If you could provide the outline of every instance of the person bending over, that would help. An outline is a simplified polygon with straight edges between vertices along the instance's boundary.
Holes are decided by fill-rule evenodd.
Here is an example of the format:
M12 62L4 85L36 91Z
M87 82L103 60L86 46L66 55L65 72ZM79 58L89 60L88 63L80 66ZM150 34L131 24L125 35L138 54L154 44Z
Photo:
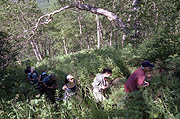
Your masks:
M100 73L96 74L96 78L95 76L94 80L92 84L93 88L93 94L96 101L97 102L101 102L105 100L106 99L104 95L104 90L108 88L109 86L109 81L108 83L107 78L111 76L112 75L112 71L109 69L103 69L102 73Z
M33 68L29 66L27 68L26 66L25 73L27 76L27 80L34 85L36 85L38 82L38 75L37 71Z
M152 75L152 70L154 67L154 65L150 63L150 62L146 60L147 61L145 61L141 63L141 67L137 69L129 76L127 81L126 81L124 85L124 89L126 93L130 93L136 91L138 91L140 88L149 86L149 84L148 80L150 80Z
M45 93L52 103L55 103L55 97L56 89L58 88L56 80L57 80L56 77L56 75L54 74L52 74L48 76L49 78L50 79L46 78L42 81L45 88Z
M75 81L73 76L69 74L70 75L66 75L68 76L66 77L64 86L61 88L65 91L64 96L64 100L66 100L70 97L76 93L76 81Z

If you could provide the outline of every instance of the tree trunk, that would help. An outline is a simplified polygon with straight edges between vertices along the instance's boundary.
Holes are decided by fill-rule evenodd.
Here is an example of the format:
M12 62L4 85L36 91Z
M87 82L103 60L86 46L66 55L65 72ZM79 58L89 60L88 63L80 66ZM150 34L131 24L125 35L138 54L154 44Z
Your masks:
M126 36L127 35L123 34L121 42L121 46L124 47L124 42L126 38Z
M66 39L63 39L64 49L66 55L68 55L68 53L66 43Z
M36 51L40 60L42 60L42 56L40 51L39 48L38 44L33 40L34 44L36 48Z
M86 37L87 49L90 49L90 46L88 34L86 34Z
M115 48L118 48L118 30L116 30L114 35L115 37L114 36L115 44Z
M79 28L80 40L80 48L83 49L83 45L82 34L82 30L81 19L81 15L79 14L77 19L78 19Z
M52 42L50 38L48 41L48 49L47 50L50 57L52 55L51 50L51 46Z
M109 45L110 46L112 46L112 41L113 33L113 29L112 29L110 34Z
M140 30L140 24L138 18L137 20L137 16L135 16L134 22L134 26L133 26L135 30L135 32L133 36L134 38L138 38L140 34L139 28ZM138 9L140 4L140 0L133 0L132 7L133 5L133 9L136 13Z
M102 23L99 19L100 31L100 40L103 41L103 28ZM101 42L101 44L102 44L102 43Z
M31 41L30 39L30 43L32 47L32 48L37 60L39 61L42 60L42 57L39 56L41 56L36 48L37 48L37 47L32 39Z
M96 19L97 27L97 48L100 49L101 45L100 32L100 24L99 20L98 15L96 15Z

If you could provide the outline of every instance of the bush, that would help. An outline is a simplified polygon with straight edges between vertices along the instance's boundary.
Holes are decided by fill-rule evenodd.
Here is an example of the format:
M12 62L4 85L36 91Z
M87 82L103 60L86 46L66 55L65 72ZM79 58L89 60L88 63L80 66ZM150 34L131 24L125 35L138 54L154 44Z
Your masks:
M126 79L127 74L130 72L126 66L134 66L132 61L140 62L136 60L136 54L132 55L134 51L130 51L128 55L120 55L129 49L123 49L123 50L107 48L108 49L94 50L86 50L76 53L64 56L59 56L55 58L49 58L38 64L35 65L39 72L40 69L47 69L49 73L53 72L57 75L59 88L61 89L65 76L70 73L75 76L79 90L78 94L68 100L67 102L57 101L56 104L51 104L47 102L44 96L39 97L36 90L30 85L25 81L24 68L23 66L16 65L12 65L7 68L3 77L2 76L1 85L3 88L1 95L0 107L3 109L0 112L0 117L5 118L40 118L59 119L57 118L66 119L82 119L86 118L93 119L100 119L98 118L107 119L163 119L178 118L179 114L179 108L180 104L179 102L180 96L178 95L180 92L179 87L180 81L176 75L174 75L174 70L179 71L177 67L179 60L179 56L177 55L170 56L166 61L165 59L166 66L172 68L172 70L160 73L154 76L150 82L150 86L139 91L132 93L127 96L124 91L123 85ZM113 70L113 74L112 78L120 77L121 81L120 85L113 86L107 90L107 95L108 99L102 103L95 103L92 95L91 84L94 78L95 74L101 72L104 67L108 67ZM128 59L128 56L131 63L129 63L124 59ZM6 96L4 95L9 94Z

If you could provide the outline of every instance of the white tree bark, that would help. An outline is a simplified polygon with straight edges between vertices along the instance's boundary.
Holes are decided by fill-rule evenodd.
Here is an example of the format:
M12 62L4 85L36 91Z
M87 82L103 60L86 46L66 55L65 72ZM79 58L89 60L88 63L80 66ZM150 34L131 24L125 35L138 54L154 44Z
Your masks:
M114 13L104 9L100 8L94 7L90 5L78 3L73 4L69 5L68 5L61 8L50 13L44 15L40 17L39 18L35 24L35 26L34 26L29 29L22 31L24 32L16 36L16 38L28 38L30 40L35 34L35 32L39 26L40 25L44 24L48 24L53 21L52 16L63 11L64 10L72 8L76 8L80 10L83 10L88 11L94 14L102 15L108 18L108 20L112 21L112 22L116 23L117 27L118 25L124 33L124 34L128 34L129 31L128 30L126 26L122 20L115 14Z
M123 48L124 46L124 42L126 38L126 37L125 33L122 37L121 44Z
M109 42L109 46L112 46L112 43L113 31L111 31L110 36Z
M64 46L63 44L65 53L67 56L68 54L66 43L66 39L63 39L63 42Z
M100 49L101 45L100 32L100 24L98 15L96 15L96 19L97 29L97 48Z
M80 40L80 48L83 49L82 44L83 46L82 34L82 30L81 19L81 15L79 14L77 19L78 19L79 28Z
M30 42L32 49L35 55L37 60L40 61L39 55L38 54L36 50L36 48L33 42L33 40L28 41Z
M30 39L35 35L30 35L30 34L25 32L25 37L29 37L27 38L30 43L31 46L35 55L37 60L39 61L42 60L42 56L39 50L39 45L38 47L37 43L33 40ZM21 15L17 17L20 21L22 21L21 27L22 27L24 31L28 31L24 29L26 28L24 27L28 26L25 24L27 24L26 20L23 15L23 13L21 10Z
M97 8L90 5L85 4L81 4L77 3L78 4L73 4L63 7L48 14L46 14L40 17L37 22L35 26L31 28L32 32L30 33L34 33L34 32L38 27L41 24L46 24L50 23L53 19L52 20L52 16L66 9L74 8L78 8L80 10L85 10L95 14L102 15L106 17L111 21L113 21L122 29L124 33L128 33L126 26L120 18L118 18L118 16L112 12L109 11L101 8Z

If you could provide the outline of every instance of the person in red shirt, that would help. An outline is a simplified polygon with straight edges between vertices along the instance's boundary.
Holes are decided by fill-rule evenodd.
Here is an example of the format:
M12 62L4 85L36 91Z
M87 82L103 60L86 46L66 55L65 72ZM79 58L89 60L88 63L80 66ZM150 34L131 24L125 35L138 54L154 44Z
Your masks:
M150 63L150 62L146 60L147 61L142 62L141 67L137 69L129 76L127 81L125 82L124 87L126 93L128 93L139 90L139 88L144 87L150 86L148 85L150 84L146 81L151 78L152 72L153 67L154 69L154 65Z

